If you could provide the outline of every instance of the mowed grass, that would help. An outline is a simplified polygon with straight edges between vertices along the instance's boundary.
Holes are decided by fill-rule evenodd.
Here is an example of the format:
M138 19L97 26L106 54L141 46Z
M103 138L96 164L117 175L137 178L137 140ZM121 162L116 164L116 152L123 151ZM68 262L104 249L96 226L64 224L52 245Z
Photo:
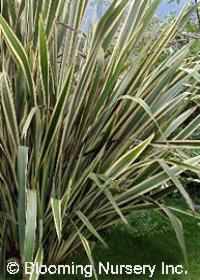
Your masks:
M200 280L200 227L197 220L182 215L179 216L183 223L188 256L189 268L185 267L182 255L172 228L156 212L134 214L130 220L131 228L123 225L118 225L106 234L104 238L110 248L106 249L99 245L94 246L92 252L96 263L100 262L104 263L108 262L111 264L129 264L133 265L137 264L142 265L147 264L156 265L157 269L153 279L158 280L162 279L167 280L185 279L196 280ZM174 265L183 264L186 270L188 270L188 275L162 275L160 271L162 261L169 265ZM116 279L120 280L125 279L138 279L142 280L151 279L148 275L141 276L131 275L123 275L103 275L99 276L99 280L105 280ZM84 252L81 251L68 261L68 264L74 263L86 265L88 262ZM82 275L70 276L64 275L66 276L53 276L44 278L57 280L62 279L68 279L72 280L77 279L89 279L80 276ZM174 205L180 204L184 207L182 200L178 199L171 202Z
M92 251L96 263L100 262L105 263L116 264L123 265L121 264L142 265L146 264L157 265L156 273L153 278L149 278L149 274L143 276L129 275L100 275L99 280L109 280L113 279L122 280L124 279L129 280L137 279L142 280L150 279L161 280L180 280L178 279L196 280L200 280L200 227L197 220L182 215L179 216L183 223L188 256L189 267L184 269L188 269L188 275L171 275L169 276L160 274L161 263L164 262L169 265L173 265L184 264L182 255L174 233L172 229L161 216L153 211L146 213L144 212L133 215L130 219L131 228L121 224L113 228L110 232L105 234L104 239L109 247L105 248L99 244L95 245ZM83 265L89 264L87 257L82 249L69 260L66 264L71 264L73 263ZM80 275L68 275L60 276L47 276L43 279L48 280L52 279L56 280L95 279L93 278L85 278ZM184 209L184 204L182 200L178 199L171 202L174 205L181 205Z

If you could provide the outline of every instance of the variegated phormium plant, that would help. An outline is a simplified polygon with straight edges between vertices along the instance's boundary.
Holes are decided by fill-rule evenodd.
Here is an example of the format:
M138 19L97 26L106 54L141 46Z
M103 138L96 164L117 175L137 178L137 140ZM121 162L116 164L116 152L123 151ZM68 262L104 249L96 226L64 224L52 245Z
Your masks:
M190 8L189 0L178 18L168 25L162 27L156 40L143 39L160 1L136 0L114 0L105 14L95 26L85 35L81 30L81 23L89 0L23 0L19 2L12 0L2 0L1 5L0 28L0 196L0 233L1 265L9 258L15 257L22 263L35 260L41 263L56 264L63 262L82 245L93 263L89 242L93 238L105 244L100 232L121 220L128 224L127 216L134 211L153 209L160 212L172 223L182 250L185 254L181 223L175 215L178 210L165 206L163 202L165 197L178 189L185 199L191 209L190 213L194 212L193 203L181 183L178 175L187 170L199 173L200 156L192 156L187 150L199 148L200 142L189 140L191 135L200 126L200 116L189 118L199 106L199 98L197 94L199 79L199 58L188 56L189 44L160 63L156 62L172 39L188 20L197 7ZM178 134L177 130L187 120L187 124ZM37 275L32 274L29 279L37 279Z

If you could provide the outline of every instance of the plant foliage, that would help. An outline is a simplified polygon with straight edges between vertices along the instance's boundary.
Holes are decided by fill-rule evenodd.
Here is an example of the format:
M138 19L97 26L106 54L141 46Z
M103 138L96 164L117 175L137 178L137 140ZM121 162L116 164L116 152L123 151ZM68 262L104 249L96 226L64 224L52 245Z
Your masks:
M153 41L149 39L145 46L141 43L160 1L142 1L114 0L105 14L95 26L85 35L80 29L88 0L33 0L23 1L6 0L1 2L0 28L1 32L0 43L0 223L1 260L11 257L19 258L21 262L38 260L45 263L61 263L79 247L83 245L91 262L92 258L88 242L93 238L105 244L100 233L120 220L128 224L127 217L133 211L153 209L160 211L172 224L183 252L185 252L181 223L170 208L160 202L178 188L193 212L193 203L176 175L188 170L199 173L200 155L192 156L187 149L197 149L200 145L199 141L188 140L200 125L199 115L191 121L190 117L199 106L199 100L196 87L199 81L199 62L197 57L187 57L189 45L172 54L159 64L158 59L177 32L186 24L196 7L188 9L189 0L178 18L160 30L160 36ZM186 127L176 134L177 129L190 118Z

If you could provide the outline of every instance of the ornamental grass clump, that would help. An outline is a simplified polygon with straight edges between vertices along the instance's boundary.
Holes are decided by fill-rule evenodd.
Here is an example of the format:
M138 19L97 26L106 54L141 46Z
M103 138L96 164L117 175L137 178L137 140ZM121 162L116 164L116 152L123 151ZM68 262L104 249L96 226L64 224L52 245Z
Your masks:
M154 209L162 214L171 222L184 255L185 249L181 223L176 216L177 209L164 206L165 197L178 190L185 199L191 212L194 211L193 203L181 183L178 175L187 170L199 173L200 156L189 153L188 149L196 149L200 147L200 141L189 140L200 124L199 114L193 120L189 117L200 107L196 86L199 82L199 58L189 56L189 44L171 55L159 64L158 59L177 32L185 25L197 7L190 8L189 0L180 15L173 22L161 28L158 38L145 40L145 46L142 42L160 1L142 1L114 0L100 21L86 35L79 29L89 0L37 0L21 1L16 5L14 0L1 1L0 29L1 31L0 44L0 228L1 260L3 264L8 258L15 258L21 263L34 261L47 264L58 264L63 262L75 251L82 246L85 250L91 262L93 261L89 244L91 240L98 240L106 246L101 233L118 221L128 223L127 216L134 211ZM187 124L181 131L177 132L186 120Z

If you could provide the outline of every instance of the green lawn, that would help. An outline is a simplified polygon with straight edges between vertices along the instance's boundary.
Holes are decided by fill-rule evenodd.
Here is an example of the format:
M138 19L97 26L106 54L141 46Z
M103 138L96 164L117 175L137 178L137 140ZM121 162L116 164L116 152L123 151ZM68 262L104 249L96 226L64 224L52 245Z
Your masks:
M167 223L155 212L148 212L148 214L142 213L133 215L130 220L131 229L124 225L118 225L103 237L109 246L108 250L104 248L99 244L94 247L92 251L96 262L109 262L112 264L137 264L141 265L146 264L156 265L159 269L161 262L165 262L167 264L175 264L173 265L183 264L183 258L178 245L173 231ZM115 279L120 280L125 279L130 280L136 279L145 280L147 279L164 280L189 279L194 280L200 280L200 228L196 219L180 216L183 222L188 255L189 268L188 272L188 276L171 276L161 275L157 268L157 274L152 278L145 276L126 275L120 276L109 276L105 275L99 276L99 280L106 280ZM77 264L88 264L88 260L83 251L80 251L68 261L70 265L73 261ZM84 278L80 276L64 275L66 276L56 276L45 277L46 280L54 279L57 280L61 279L66 280L93 279L95 278ZM177 205L177 201L173 202ZM178 202L180 205L180 200Z
M156 213L152 212L147 214L143 213L134 215L130 220L132 228L122 225L117 226L104 237L110 249L106 249L99 245L96 245L93 250L93 255L96 262L101 262L106 263L107 261L113 264L141 264L139 265L148 264L156 265L157 268L161 267L161 262L174 265L183 264L183 258L178 245L173 231L167 223ZM156 280L162 279L167 280L183 279L200 280L200 228L197 221L194 219L183 216L179 216L183 222L188 256L189 267L187 276L182 276L178 275L172 276L161 275L158 269L156 275L152 278ZM147 276L130 276L126 275L120 276L111 276L103 275L98 278L104 280L116 279L120 280L125 279L139 279L141 280L152 279ZM82 251L80 252L70 260L69 263L74 262L77 264L87 264L87 258ZM58 277L55 279L71 279L84 279L80 276L72 276ZM51 276L47 279L54 279L56 278ZM177 200L173 203L177 204ZM178 202L180 205L180 200Z

